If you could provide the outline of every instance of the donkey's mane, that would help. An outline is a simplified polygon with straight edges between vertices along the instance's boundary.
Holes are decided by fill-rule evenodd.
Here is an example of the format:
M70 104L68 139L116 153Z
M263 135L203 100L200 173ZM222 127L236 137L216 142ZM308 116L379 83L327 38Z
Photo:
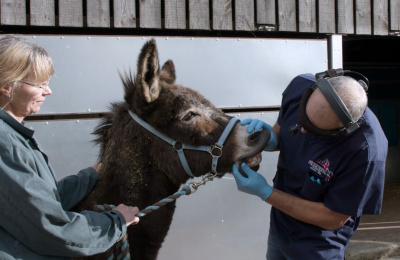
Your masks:
M107 143L109 134L108 134L111 128L113 123L113 119L117 115L122 111L128 111L129 107L126 100L132 100L133 92L131 89L134 84L135 78L130 69L127 73L125 70L124 74L118 72L122 83L124 87L125 101L112 103L108 108L110 112L106 114L106 116L101 120L99 125L96 127L92 133L93 135L98 136L92 141L96 145L100 145L100 148L98 158L100 158L104 155L105 151L105 144Z
M95 128L92 134L96 136L96 138L92 142L96 145L100 145L99 153L98 157L99 159L103 156L105 151L104 146L104 144L108 142L107 141L108 132L112 126L113 121L112 119L115 112L116 107L119 107L123 105L123 104L124 103L121 102L117 103L113 103L109 109L111 112L106 115Z

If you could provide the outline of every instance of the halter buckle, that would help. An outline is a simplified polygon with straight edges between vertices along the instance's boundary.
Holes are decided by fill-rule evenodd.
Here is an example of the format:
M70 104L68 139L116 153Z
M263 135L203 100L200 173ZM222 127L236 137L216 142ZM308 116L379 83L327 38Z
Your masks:
M177 141L173 144L173 148L177 151L182 149L183 147L183 143L179 141Z
M222 157L222 148L224 147L220 147L216 145L212 145L210 150L209 153L214 157L218 157L218 159L221 155Z

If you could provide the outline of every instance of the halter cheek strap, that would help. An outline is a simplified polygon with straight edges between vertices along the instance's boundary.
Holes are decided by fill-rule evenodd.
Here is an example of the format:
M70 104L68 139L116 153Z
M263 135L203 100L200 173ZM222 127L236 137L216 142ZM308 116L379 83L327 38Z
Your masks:
M224 145L227 138L233 129L236 124L239 120L240 119L234 118L233 117L225 128L218 141L214 146L211 146L210 153L211 154L213 158L212 163L212 171L213 173L217 173L217 166L219 157L222 155L222 151L223 145ZM218 150L218 154L214 154L214 150L215 151Z
M225 142L230 133L233 129L238 120L237 118L232 118L223 132L221 136L216 144L212 146L196 146L182 143L171 138L160 132L156 129L140 118L135 114L132 111L128 110L131 117L139 124L147 130L160 138L166 142L173 146L177 153L183 167L188 175L194 178L194 176L188 164L184 153L184 149L196 150L203 151L210 153L213 158L212 163L211 171L217 175L217 166L219 157L222 155L222 149Z

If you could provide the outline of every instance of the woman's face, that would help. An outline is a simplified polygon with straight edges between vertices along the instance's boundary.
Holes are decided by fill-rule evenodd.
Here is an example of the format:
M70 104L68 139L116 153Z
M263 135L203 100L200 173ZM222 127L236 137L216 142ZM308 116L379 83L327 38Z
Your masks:
M41 106L45 100L45 96L53 94L51 90L47 84L47 82L41 83L39 86L37 85L33 83L35 78L31 73L28 77L24 78L19 84L21 85L15 88L10 102L9 102L5 108L5 110L17 120L20 122L27 116L38 112ZM32 84L31 86L28 83Z

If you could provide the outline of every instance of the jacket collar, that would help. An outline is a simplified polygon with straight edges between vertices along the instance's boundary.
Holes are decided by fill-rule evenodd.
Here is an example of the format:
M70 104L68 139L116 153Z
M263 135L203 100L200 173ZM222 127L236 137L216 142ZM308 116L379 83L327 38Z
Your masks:
M34 130L28 128L23 125L24 121L23 122L22 124L20 123L7 113L4 109L0 109L0 119L1 119L13 128L18 132L30 138L32 138L34 133Z

